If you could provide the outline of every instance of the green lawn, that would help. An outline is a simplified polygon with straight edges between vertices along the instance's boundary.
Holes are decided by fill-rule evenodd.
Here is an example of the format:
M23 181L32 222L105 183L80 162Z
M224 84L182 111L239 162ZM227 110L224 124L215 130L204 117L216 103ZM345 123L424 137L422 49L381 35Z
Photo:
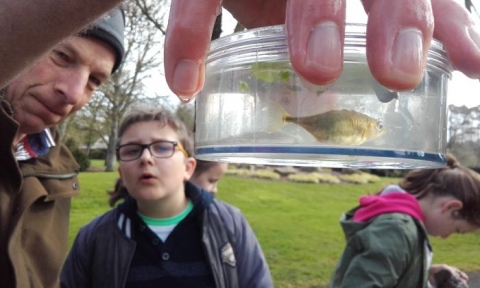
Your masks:
M262 246L273 275L276 287L321 287L327 284L345 243L339 224L339 218L342 212L354 206L359 196L364 195L367 191L375 192L386 183L390 183L396 180L384 179L381 183L364 185L335 185L301 184L244 179L226 176L220 180L218 198L234 205L242 210L255 232ZM72 242L80 226L108 210L106 190L113 188L117 173L104 173L80 173L82 195L74 199L72 206L71 229L70 238ZM468 271L480 271L480 260L479 237L475 234L453 236L446 240L433 239L434 263L447 263Z
M105 166L105 160L94 159L90 159L90 167L95 168L104 168Z

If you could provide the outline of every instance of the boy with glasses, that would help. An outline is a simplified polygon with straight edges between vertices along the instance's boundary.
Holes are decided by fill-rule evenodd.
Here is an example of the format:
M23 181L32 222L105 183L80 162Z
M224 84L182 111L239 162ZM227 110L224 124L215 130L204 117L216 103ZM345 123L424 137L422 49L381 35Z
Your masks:
M129 193L123 203L85 226L80 231L65 264L61 277L62 287L232 287L273 287L271 276L266 262L254 233L239 210L214 198L211 194L188 182L195 169L196 162L192 156L193 144L185 126L176 116L166 111L139 111L127 116L120 127L117 154L122 185L117 185L118 193Z

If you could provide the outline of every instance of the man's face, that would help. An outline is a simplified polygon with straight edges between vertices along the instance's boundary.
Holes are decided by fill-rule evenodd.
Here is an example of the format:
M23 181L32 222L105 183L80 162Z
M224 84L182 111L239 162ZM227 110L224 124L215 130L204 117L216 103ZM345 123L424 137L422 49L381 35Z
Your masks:
M20 123L20 133L27 134L39 133L48 127L54 126L67 117L84 106L90 99L97 88L109 78L115 62L115 52L108 44L94 38L74 36L55 47L51 52L39 60L34 66L18 77L7 87L5 97L12 107L15 120Z

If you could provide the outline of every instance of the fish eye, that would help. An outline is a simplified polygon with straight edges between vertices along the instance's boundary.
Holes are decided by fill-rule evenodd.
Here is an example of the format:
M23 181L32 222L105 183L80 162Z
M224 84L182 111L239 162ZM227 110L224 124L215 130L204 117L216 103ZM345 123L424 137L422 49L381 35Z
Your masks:
M380 131L384 129L384 125L383 122L378 122L377 125L377 127L376 127L378 131Z

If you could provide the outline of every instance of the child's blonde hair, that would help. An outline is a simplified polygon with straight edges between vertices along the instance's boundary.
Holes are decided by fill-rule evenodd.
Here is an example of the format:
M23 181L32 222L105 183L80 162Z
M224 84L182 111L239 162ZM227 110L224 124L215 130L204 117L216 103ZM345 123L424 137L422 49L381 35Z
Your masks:
M196 166L195 170L193 174L194 176L198 176L209 170L217 165L223 163L221 162L212 161L208 161L197 159L196 160Z

